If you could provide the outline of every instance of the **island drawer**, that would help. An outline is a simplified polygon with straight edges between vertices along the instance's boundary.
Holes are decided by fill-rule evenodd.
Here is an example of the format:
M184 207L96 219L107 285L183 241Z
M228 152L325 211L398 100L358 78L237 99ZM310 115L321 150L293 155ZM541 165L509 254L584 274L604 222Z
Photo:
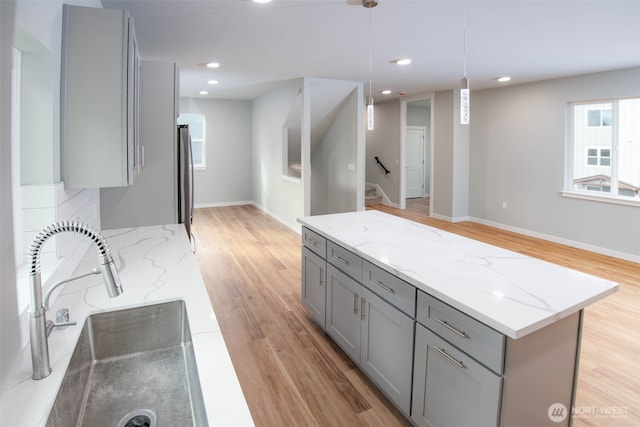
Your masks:
M303 226L302 231L302 240L304 245L314 252L320 256L324 258L326 257L326 248L327 242L326 238L315 232Z
M360 282L362 278L362 259L357 255L338 245L331 241L327 241L327 261L329 262L345 273Z
M505 340L504 335L486 325L437 299L421 291L418 291L417 302L417 320L434 332L497 373L502 375Z
M386 301L390 303L411 317L415 319L416 301L416 288L408 283L389 273L367 261L364 261L363 272L363 284Z

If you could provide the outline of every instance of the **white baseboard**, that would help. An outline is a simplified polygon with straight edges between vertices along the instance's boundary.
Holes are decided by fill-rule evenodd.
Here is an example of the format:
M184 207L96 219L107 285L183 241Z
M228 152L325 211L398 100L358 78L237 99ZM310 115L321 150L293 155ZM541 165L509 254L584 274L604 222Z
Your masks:
M474 222L509 231L561 244L617 258L633 262L640 263L640 256L618 251L589 244L533 231L517 227L509 226L504 224L473 217L469 217L468 220Z
M255 204L251 201L234 201L232 202L208 203L200 204L195 204L194 207L195 208L220 207L229 206L237 206L242 205Z
M296 222L292 223L269 210L262 206L254 202L248 203L251 204L263 212L270 216L290 229L298 234L301 234L301 229L302 225Z

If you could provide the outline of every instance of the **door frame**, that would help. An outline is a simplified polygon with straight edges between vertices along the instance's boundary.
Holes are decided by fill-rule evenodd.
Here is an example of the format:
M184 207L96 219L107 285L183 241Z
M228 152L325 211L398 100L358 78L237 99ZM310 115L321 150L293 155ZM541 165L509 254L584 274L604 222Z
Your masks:
M430 94L418 95L400 99L400 130L401 134L400 139L400 153L401 161L399 191L399 201L401 209L406 209L406 140L407 118L407 103L414 101L430 100L431 107L430 112L430 165L429 172L430 176L429 201L429 216L433 210L434 198L434 176L433 172L434 158L434 145L433 141L434 135L434 103L435 93Z

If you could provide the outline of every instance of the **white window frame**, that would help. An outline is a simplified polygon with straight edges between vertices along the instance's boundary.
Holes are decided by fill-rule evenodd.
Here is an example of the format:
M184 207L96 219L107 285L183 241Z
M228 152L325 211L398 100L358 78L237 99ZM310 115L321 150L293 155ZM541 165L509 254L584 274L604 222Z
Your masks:
M561 193L564 197L581 199L640 207L640 199L618 195L618 147L619 141L618 134L619 112L618 103L624 98L614 98L616 99L597 100L568 103L568 126L567 139L565 149L566 156L565 161L565 178L564 189ZM575 106L582 105L596 104L598 103L611 103L612 107L612 121L611 125L612 137L612 142L611 147L587 147L587 149L592 148L598 148L598 165L589 165L592 166L600 166L600 149L611 149L610 165L608 166L611 170L611 189L610 193L604 193L600 190L574 189L575 131ZM597 126L589 126L588 117L585 117L585 126L593 128ZM586 109L585 114L586 114L595 109ZM584 162L588 161L586 157L588 150L585 154ZM608 125L599 127L610 127Z

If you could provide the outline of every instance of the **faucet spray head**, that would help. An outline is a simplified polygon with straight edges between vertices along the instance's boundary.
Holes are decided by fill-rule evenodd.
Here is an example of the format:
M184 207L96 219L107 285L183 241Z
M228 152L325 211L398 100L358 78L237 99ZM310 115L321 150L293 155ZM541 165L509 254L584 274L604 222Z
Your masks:
M109 257L108 259L101 256L101 261L100 268L107 292L109 297L112 298L116 297L123 293L123 289L120 280L114 261Z

